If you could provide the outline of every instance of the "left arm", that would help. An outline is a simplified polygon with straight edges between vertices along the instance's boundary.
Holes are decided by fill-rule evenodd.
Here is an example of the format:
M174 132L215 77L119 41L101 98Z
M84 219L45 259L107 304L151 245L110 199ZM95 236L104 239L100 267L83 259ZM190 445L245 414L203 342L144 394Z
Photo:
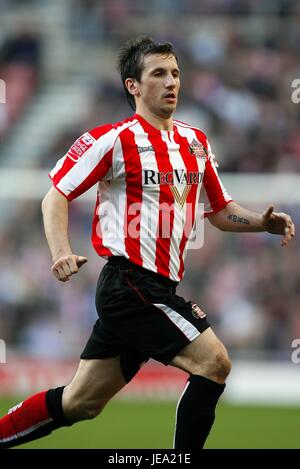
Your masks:
M295 226L290 216L281 212L280 213L274 212L274 208L271 204L263 213L257 213L240 206L236 203L232 201L227 204L224 209L214 214L208 216L209 220L211 224L223 231L240 232L259 232L266 231L273 234L284 235L280 245L286 246L291 239L295 236Z

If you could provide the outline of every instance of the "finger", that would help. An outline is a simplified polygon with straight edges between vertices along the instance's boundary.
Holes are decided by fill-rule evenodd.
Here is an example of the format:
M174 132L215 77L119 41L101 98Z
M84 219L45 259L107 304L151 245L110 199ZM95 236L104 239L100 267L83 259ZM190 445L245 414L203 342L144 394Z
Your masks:
M55 263L52 267L51 269L56 278L60 281L64 281L69 280L69 276L65 273L63 268L61 264L57 263Z
M295 226L293 222L292 223L291 230L291 234L294 238L295 234Z
M88 262L88 259L85 257L81 256L77 256L76 262L78 267L80 267L84 264Z
M65 261L61 266L62 269L66 277L67 276L71 276L72 274L71 269L68 263L68 261Z
M58 271L59 275L59 280L61 281L65 281L69 280L69 276L66 273L63 267L64 266L57 266L56 269Z
M274 206L272 205L270 205L265 211L263 214L263 217L267 219L269 219L270 218L272 213L274 210Z
M52 267L51 269L52 273L55 277L56 278L59 280L60 278L58 271Z
M293 227L287 227L289 226L285 227L285 234L281 242L281 246L286 246L291 239L292 239L293 235L291 229Z
M68 259L68 264L72 275L73 274L74 274L78 272L78 270L79 270L75 259L74 256L73 256Z

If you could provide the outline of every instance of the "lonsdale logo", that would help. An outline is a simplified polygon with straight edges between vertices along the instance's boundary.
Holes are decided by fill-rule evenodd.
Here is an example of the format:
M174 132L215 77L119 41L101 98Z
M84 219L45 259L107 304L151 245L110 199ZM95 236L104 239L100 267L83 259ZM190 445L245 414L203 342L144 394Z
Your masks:
M179 204L181 208L183 208L190 190L191 189L191 185L187 186L186 185L183 191L182 194L180 194L178 188L175 186L170 186L170 190L172 191L175 201Z

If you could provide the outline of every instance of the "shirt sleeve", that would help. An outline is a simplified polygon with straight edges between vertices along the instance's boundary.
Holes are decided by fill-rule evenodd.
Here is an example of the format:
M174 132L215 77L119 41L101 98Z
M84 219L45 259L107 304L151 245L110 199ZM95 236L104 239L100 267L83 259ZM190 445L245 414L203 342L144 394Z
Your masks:
M214 214L222 210L229 202L233 201L232 197L228 194L223 184L222 183L217 170L218 165L215 159L215 157L211 150L211 146L208 140L206 142L207 154L207 158L204 175L203 182L203 193L201 197L201 201L204 202L204 217Z
M106 125L94 129L81 135L72 145L64 157L57 161L56 165L49 174L54 186L60 192L70 201L81 195L101 180L112 178L112 161L113 147L115 139L115 129L110 125Z

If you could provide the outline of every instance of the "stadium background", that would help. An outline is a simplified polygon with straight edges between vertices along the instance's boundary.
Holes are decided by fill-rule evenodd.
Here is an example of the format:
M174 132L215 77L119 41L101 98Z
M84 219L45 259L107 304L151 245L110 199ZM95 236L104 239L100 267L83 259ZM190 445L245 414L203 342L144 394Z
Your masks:
M0 329L1 349L0 366L0 413L29 393L67 382L74 373L78 356L95 321L94 292L96 280L103 263L94 253L90 244L90 229L95 189L80 201L73 202L70 218L72 244L75 251L89 258L89 263L69 283L61 285L49 273L51 261L42 230L40 202L50 185L46 175L78 135L99 124L122 119L130 112L115 67L116 51L123 41L137 34L149 34L160 40L171 40L178 51L182 73L181 102L175 117L201 127L210 138L224 183L233 198L251 208L262 209L270 202L292 215L299 231L300 106L291 101L293 79L300 78L300 2L289 0L184 0L63 0L0 0L0 74L2 95L0 101L0 241L1 259L0 282ZM292 352L298 362L297 350L292 348L292 341L300 337L299 293L300 279L299 268L300 258L298 237L285 249L280 248L280 239L267 234L228 234L212 229L207 222L204 248L188 254L186 276L178 292L199 304L206 312L217 333L227 346L233 361L233 369L214 429L207 443L208 448L262 448L299 447L300 392L299 364L292 362ZM164 367L153 362L146 365L131 385L94 421L80 424L23 447L42 448L48 447L155 448L171 447L175 407L186 378L182 372Z

